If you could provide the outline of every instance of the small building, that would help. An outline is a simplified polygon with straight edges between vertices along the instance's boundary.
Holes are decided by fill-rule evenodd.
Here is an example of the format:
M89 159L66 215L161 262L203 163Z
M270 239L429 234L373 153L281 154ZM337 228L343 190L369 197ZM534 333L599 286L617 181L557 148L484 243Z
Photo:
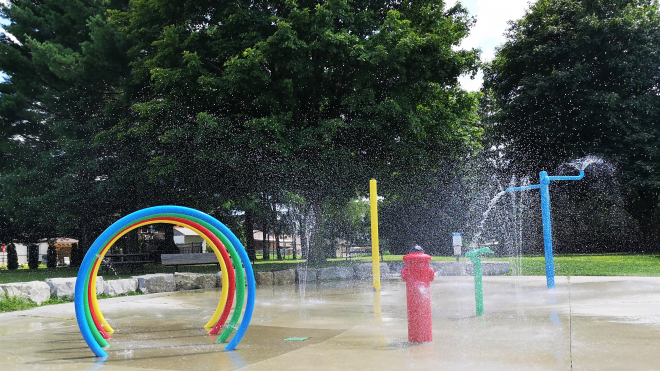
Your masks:
M272 257L276 255L276 239L274 234L268 234L266 238L261 230L254 230L253 233L255 244L255 248L257 253L263 254L263 250L265 246L268 246ZM288 235L280 235L279 242L285 256L289 256L293 255L293 251L294 241L292 236ZM296 246L296 254L299 258L301 255L301 239L296 235L295 248Z
M178 246L181 253L201 253L206 252L206 241L199 235L194 231L190 229L183 227L179 226L175 226L173 232L174 236L173 236L175 244Z
M58 265L64 265L68 261L70 265L71 249L74 243L78 243L79 241L75 239L67 238L57 238L54 243L55 249L56 247L57 255Z

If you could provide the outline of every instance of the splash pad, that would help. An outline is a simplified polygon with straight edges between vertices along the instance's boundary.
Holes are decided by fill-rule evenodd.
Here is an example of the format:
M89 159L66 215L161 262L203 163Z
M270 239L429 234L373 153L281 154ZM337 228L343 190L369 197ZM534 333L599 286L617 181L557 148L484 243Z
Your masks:
M254 307L256 285L253 271L245 249L233 233L223 224L209 215L194 209L178 206L158 206L137 211L124 217L113 224L100 235L87 252L79 269L75 287L74 301L77 324L86 343L97 357L108 357L103 348L109 346L107 341L115 330L107 323L100 310L96 295L96 279L101 262L106 253L119 238L130 231L146 224L163 223L182 225L198 233L214 251L221 266L222 274L222 293L220 301L214 314L205 326L213 336L224 326L224 330L216 342L225 342L236 328L242 313L245 297L245 287L247 282L247 301L243 318L234 336L224 350L234 350L243 337L251 319ZM234 299L236 295L236 304L232 317L226 327L225 322L229 315ZM244 275L241 263L245 271Z
M94 357L82 344L80 334L72 319L73 303L44 306L21 312L0 313L0 359L3 369L64 371L77 370L185 370L208 371L216 370L289 371L293 369L322 370L482 370L497 371L562 370L656 370L660 360L657 350L660 319L657 314L659 277L569 277L556 276L556 290L539 289L546 279L541 276L484 276L486 316L475 317L472 277L437 276L430 288L433 300L434 342L425 344L408 344L407 337L405 283L398 280L383 280L381 292L374 292L369 279L359 282L331 281L307 285L303 295L297 285L257 285L255 309L249 329L236 350L227 352L214 343L215 339L202 334L194 317L201 319L201 309L218 304L219 290L185 291L103 299L101 303L103 310L122 334L114 339L107 359ZM290 337L310 337L304 341L284 341Z

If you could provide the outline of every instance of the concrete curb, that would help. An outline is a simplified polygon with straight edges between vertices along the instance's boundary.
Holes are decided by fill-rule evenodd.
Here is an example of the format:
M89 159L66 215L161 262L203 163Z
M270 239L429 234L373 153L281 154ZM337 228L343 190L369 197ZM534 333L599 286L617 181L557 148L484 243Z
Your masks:
M219 273L206 274L192 273L161 273L136 276L126 279L110 280L104 281L102 276L97 277L97 294L105 293L107 295L117 296L136 291L146 294L178 291L185 290L208 289L222 287ZM292 269L264 272L255 272L255 280L258 285L281 285L321 281L344 280L371 280L372 270L372 263L360 263L353 266L342 266L319 268L310 268L304 267ZM7 293L10 297L17 296L25 297L39 304L53 297L60 298L70 296L72 298L76 277L46 279L45 282L37 281L21 283L0 284L0 294ZM434 269L436 276L469 276L473 274L471 262L460 262L444 261L442 262L431 262L430 266ZM381 280L400 280L401 270L404 266L403 262L380 262ZM503 275L509 273L509 262L482 262L483 274L487 276Z

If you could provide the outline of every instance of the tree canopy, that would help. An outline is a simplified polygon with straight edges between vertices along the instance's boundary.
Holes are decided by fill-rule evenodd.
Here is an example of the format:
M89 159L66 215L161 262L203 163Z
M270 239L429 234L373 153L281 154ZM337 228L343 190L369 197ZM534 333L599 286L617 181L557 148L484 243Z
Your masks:
M119 1L55 0L47 2L15 0L1 11L13 23L6 29L18 38L20 45L0 35L0 67L10 78L0 85L0 115L2 128L2 206L9 219L41 233L50 228L61 234L80 230L108 218L150 205L168 203L187 205L211 212L231 200L239 207L259 198L277 197L283 190L303 197L311 207L345 203L373 177L403 182L407 176L440 166L438 160L459 156L477 147L480 136L475 109L476 95L461 91L456 78L463 73L475 73L479 51L458 49L473 21L461 5L448 8L439 0L405 3L382 1L219 1L193 0L179 1L145 0Z
M660 69L660 16L657 0L538 0L522 19L512 23L507 33L507 41L497 52L495 60L486 68L484 88L489 99L492 142L502 145L509 160L525 172L556 168L562 162L587 155L600 155L616 165L622 177L622 183L629 193L631 212L645 227L658 232L657 214L660 192Z
M470 22L461 6L445 10L441 1L405 3L334 0L326 2L211 2L192 0L169 4L157 1L133 0L128 12L114 12L112 19L135 45L134 77L148 86L148 91L137 99L133 106L140 118L120 126L111 140L135 140L143 145L143 153L158 153L150 159L163 177L178 178L175 174L196 173L178 188L194 187L200 176L216 185L215 194L245 193L284 189L312 198L354 196L355 186L389 165L388 172L417 166L410 158L436 158L460 152L479 138L474 125L474 98L457 87L457 75L473 71L479 58L476 51L453 51L467 34ZM204 169L215 170L205 175Z

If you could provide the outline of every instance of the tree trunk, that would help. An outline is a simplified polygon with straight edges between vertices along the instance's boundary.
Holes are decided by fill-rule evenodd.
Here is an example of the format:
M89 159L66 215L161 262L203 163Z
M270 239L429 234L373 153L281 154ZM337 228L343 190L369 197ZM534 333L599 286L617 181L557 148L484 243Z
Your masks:
M282 258L280 242L279 233L276 233L275 235L276 247L277 259L279 260L283 260Z
M299 229L299 231L301 239L301 259L307 259L308 255L309 244L307 240L307 217L301 213L300 231Z
M311 236L311 241L309 241L308 262L313 264L318 263L325 262L326 258L323 249L324 243L325 243L321 229L321 208L317 203L312 203L311 210L311 221L313 221L312 225Z
M139 252L139 248L138 233L137 229L134 229L127 233L125 237L126 241L126 252L132 254L137 253Z
M323 251L323 246L325 242L322 236L318 231L313 231L308 254L308 262L314 264L324 262L327 260Z
M179 250L178 246L174 243L174 229L173 231L174 225L172 224L163 224L165 237L164 240L164 253L169 254L178 254Z
M245 213L245 227L244 225L246 235L247 249L247 253L250 261L255 263L256 259L256 246L254 238L254 231L253 212L250 210L246 210Z
M270 249L269 238L269 234L264 231L263 234L263 251L262 260L269 260L270 258Z
M628 204L628 210L633 217L638 221L642 235L640 237L642 246L636 248L644 252L658 252L660 248L660 229L657 222L658 214L657 208L659 201L660 193L652 190L644 190L642 191L637 191Z
M93 240L91 236L89 236L89 229L86 225L82 225L81 232L78 245L79 253L83 258L85 258L84 257L91 246L93 242ZM81 257L80 261L81 263L83 259ZM86 224L88 223L84 223L82 224Z
M291 236L292 238L292 254L293 260L297 260L297 254L296 235L296 228L295 223L293 223Z

